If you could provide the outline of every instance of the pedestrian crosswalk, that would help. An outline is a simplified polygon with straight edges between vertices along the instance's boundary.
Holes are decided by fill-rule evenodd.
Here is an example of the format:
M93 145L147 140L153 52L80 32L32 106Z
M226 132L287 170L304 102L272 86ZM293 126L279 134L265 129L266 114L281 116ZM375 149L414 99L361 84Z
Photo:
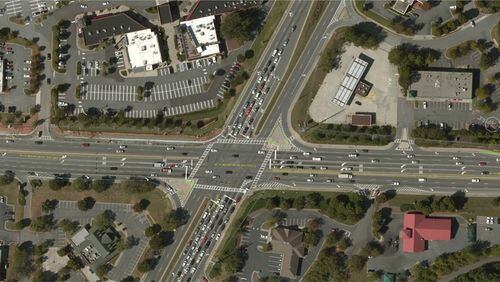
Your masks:
M87 84L82 87L82 92L83 94L81 100L86 101L90 100L101 101L124 101L133 102L137 101L136 95L136 91L137 87L129 85L107 85L91 84Z
M156 110L130 110L132 111L125 112L125 117L130 118L153 118L157 116L158 111Z
M193 95L200 94L204 92L203 85L208 81L208 77L204 76L198 77L188 80L177 81L166 84L155 85L150 96L145 98L145 101L160 101L188 96Z
M394 143L398 144L397 145L395 149L397 151L413 151L412 143L413 145L414 143L413 139L407 140L396 139Z
M418 194L431 192L429 190L421 189L413 187L406 186L402 186L397 188L396 189L397 193L412 194Z
M252 189L255 188L259 181L265 169L268 164L273 153L273 151L268 151L266 154L265 158L262 163L253 180L253 182L250 188Z
M359 189L362 190L366 189L369 190L374 190L379 189L383 186L382 185L374 184L355 184L354 186Z
M196 103L185 104L173 107L166 108L164 112L165 116L170 116L188 113L202 110L212 108L216 106L216 102L213 100L203 100L205 101L194 102Z
M256 186L257 189L270 190L275 190L289 188L293 186L284 183L273 181L272 182L268 182L260 183L257 185Z
M192 188L197 189L209 190L227 192L242 193L246 193L247 190L245 189L229 187L220 186L212 185L205 185L197 184Z
M210 152L214 144L215 143L210 143L206 148L200 157L197 163L191 172L189 176L189 179L193 179L195 175L203 163L205 159Z
M216 143L229 144L248 144L259 145L263 145L267 143L267 139L263 138L259 138L241 139L225 138L221 138L216 140Z

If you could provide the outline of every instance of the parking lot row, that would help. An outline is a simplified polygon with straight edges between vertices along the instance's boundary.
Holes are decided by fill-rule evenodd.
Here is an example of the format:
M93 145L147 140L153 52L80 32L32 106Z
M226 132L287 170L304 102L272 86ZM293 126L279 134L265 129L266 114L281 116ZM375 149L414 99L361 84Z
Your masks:
M431 120L422 120L421 119L420 124L426 126L430 124L439 125L443 124L442 125L447 127L451 127L453 129L463 129L467 128L467 123L463 121L452 120L448 120L445 122L444 122L441 120L435 120L429 119Z
M153 90L150 96L145 98L146 101L159 101L187 96L203 93L203 86L209 79L205 76L197 77L193 79L189 80L176 81L171 83L166 84L162 84L154 86Z
M129 118L151 118L156 117L156 116L158 112L157 110L133 110L125 113L125 116Z
M204 68L208 66L216 63L216 59L215 57L211 57L209 58L204 58L196 60L189 62L183 62L176 65L175 66L175 72L182 72L193 69ZM172 71L168 68L162 68L158 70L158 74L161 76L169 75Z
M126 85L104 85L92 84L88 84L83 86L81 90L83 94L81 100L86 100L109 101L136 101L136 86Z
M96 203L93 208L95 210L111 210L117 212L129 212L132 210L130 204L116 203ZM77 209L77 202L75 201L66 201L62 200L58 202L58 208L69 209Z
M41 13L45 13L54 8L55 2L54 0L31 0L27 1L23 0L7 0L5 3L6 11L7 15L11 16L19 14L23 16L24 8L29 8L31 12L30 16L37 16L41 14ZM27 4L27 6L23 6L23 4ZM29 16L25 14L24 16Z
M471 105L470 103L462 102L447 102L427 101L429 102L422 103L421 104L420 108L424 110L427 109L445 110L452 111L470 111L472 110Z
M195 102L197 103L186 104L178 106L167 108L165 111L165 116L170 116L188 113L194 112L206 109L212 108L216 106L216 102L213 100L204 100L206 101Z

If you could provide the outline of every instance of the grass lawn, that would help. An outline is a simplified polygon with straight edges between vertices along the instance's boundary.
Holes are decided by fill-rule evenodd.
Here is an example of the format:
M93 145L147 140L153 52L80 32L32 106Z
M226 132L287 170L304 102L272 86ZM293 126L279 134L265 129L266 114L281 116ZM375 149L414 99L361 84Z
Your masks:
M463 208L458 214L462 215L465 219L474 218L478 215L489 216L495 216L500 217L500 207L494 206L492 202L493 198L489 197L482 198L476 197L469 197ZM397 207L404 203L412 203L416 200L421 200L426 198L429 196L403 195L397 195L392 199L387 202L392 206Z
M135 194L126 193L117 183L102 193L98 193L92 190L81 191L77 191L70 186L65 187L58 191L51 190L45 182L42 187L36 189L36 192L33 193L32 202L32 217L35 218L42 214L41 206L43 202L48 199L53 199L73 201L77 201L89 196L94 198L98 202L126 203L130 204L134 204L142 199L146 199L150 201L150 205L147 209L154 221L158 223L162 221L163 217L170 211L172 207L170 202L163 192L157 189L147 193Z
M291 59L291 63L286 72L274 95L271 100L256 129L256 133L259 133L262 127L265 123L269 115L272 111L278 99L281 95L284 87L292 72L295 68L296 63L299 61L299 58L307 44L323 13L328 3L327 1L315 1L312 6L310 13L302 31L296 47L293 54Z
M286 1L275 1L273 6L271 10L267 16L265 20L266 22L262 29L259 33L254 42L251 48L254 52L254 57L245 61L245 63L248 67L249 72L251 72L260 58L261 54L264 50L268 42L275 31L278 24L282 18L288 6L292 2Z
M365 2L368 2L365 0L355 0L355 5L357 9L360 13L362 13L373 20L377 23L387 28L392 29L391 24L391 20L384 17L379 14L378 14L371 10L365 11L363 9Z
M1 195L7 198L6 201L8 204L14 206L15 212L15 220L16 222L24 218L24 207L18 204L18 198L19 190L17 186L17 180L12 183L7 185L1 186L0 187L0 195ZM8 226L12 223L8 222L7 222L7 226Z

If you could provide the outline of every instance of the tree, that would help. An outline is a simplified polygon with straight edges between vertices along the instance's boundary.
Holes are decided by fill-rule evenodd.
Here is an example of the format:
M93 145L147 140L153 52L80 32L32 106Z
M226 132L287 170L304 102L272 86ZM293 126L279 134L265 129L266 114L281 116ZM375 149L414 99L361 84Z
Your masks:
M118 250L123 251L131 248L136 244L138 240L136 237L132 236L129 236L123 239L122 237L120 241L119 240L117 246Z
M105 263L105 264L99 266L96 270L96 274L99 278L103 279L113 267L109 263Z
M295 198L293 202L293 208L300 210L304 208L306 204L306 201L304 196L300 196L296 198Z
M58 200L56 199L51 199L53 200L46 199L42 204L42 210L44 213L48 213L52 211L56 208L58 204Z
M135 178L130 179L122 182L120 185L126 192L131 193L145 193L154 190L157 185L154 181L150 180L149 181L144 179L144 178L139 179Z
M141 212L147 209L147 208L150 204L150 201L147 199L141 199L138 203L134 204L133 209L136 212Z
M155 264L156 263L154 259L144 259L144 260L140 262L137 266L138 271L142 273L145 273L153 269Z
M173 210L165 217L163 227L164 225L165 230L172 231L176 229L182 225L186 224L189 219L190 216L188 211L182 208L178 208L174 210Z
M68 184L69 182L67 178L57 177L56 178L49 180L49 188L55 191L57 191L59 190Z
M261 246L261 251L266 252L268 252L272 250L272 246L271 242L267 242L269 243L263 244Z
M246 59L250 59L254 57L254 51L251 49L249 49L245 51L244 55Z
M45 241L39 245L36 246L34 250L35 257L36 256L43 256L48 250L51 245L52 247L52 242L48 240Z
M60 248L57 252L58 255L62 257L66 255L71 252L71 244L70 246L69 244L64 247Z
M2 175L0 175L0 186L9 184L13 182L14 180L14 174L10 172L7 172Z
M148 226L145 230L145 235L148 237L150 237L157 234L161 231L161 225L157 224L152 224L154 225Z
M67 267L72 270L75 271L80 269L84 267L84 264L82 260L78 257L71 257L69 261L67 263Z
M368 256L375 257L383 253L384 250L382 245L377 241L371 241L361 250L361 254L365 256Z
M347 262L348 267L351 272L359 272L364 266L367 260L367 258L363 256L358 255L354 255L350 257Z
M86 211L90 209L92 209L95 204L95 199L89 196L77 202L78 208L82 211Z
M112 183L110 180L100 179L94 179L92 182L91 187L93 190L99 193L100 193L106 190L110 187Z
M173 233L169 232L163 231L157 234L153 235L150 240L149 243L150 248L154 250L159 250L165 247L170 244L171 244L173 237Z
M49 215L44 215L39 217L32 221L30 227L32 231L37 232L47 232L51 230L56 224L53 214L47 214Z
M31 179L30 181L30 185L34 188L41 187L42 185L42 181L39 179Z
M76 179L72 182L72 187L78 191L88 190L90 188L91 184L92 181L88 178L84 177L80 177Z
M372 48L377 47L380 41L385 37L384 33L382 29L376 25L370 22L363 22L347 28L344 34L344 37L347 42L352 42L356 46L360 46L364 48Z
M93 225L98 229L103 230L111 226L115 220L116 216L114 212L110 210L105 210L104 212L96 216L93 221Z
M234 12L226 16L221 26L221 32L224 37L228 39L237 39L241 44L245 41L250 40L252 36L252 30L258 11L257 9L249 9L241 11Z
M66 218L59 221L58 226L66 233L72 234L78 230L80 225L78 221L72 221Z

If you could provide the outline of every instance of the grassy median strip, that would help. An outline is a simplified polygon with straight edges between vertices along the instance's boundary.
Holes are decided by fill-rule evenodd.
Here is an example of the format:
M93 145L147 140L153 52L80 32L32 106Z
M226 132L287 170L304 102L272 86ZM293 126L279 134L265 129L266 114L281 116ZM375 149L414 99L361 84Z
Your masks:
M291 2L287 1L275 1L271 10L266 18L266 22L262 29L257 36L254 41L251 48L254 52L254 56L246 61L246 66L247 64L249 70L252 71L257 63L268 42L275 31L278 24L281 20L286 10Z
M323 14L328 3L327 1L317 1L312 4L311 11L307 19L304 27L299 38L298 42L291 59L291 63L288 68L276 91L274 96L272 96L271 100L262 117L260 120L255 132L257 134L259 133L273 109L280 96L282 95L282 91L296 65L299 60L299 58L306 46L309 41L309 39L312 35L314 30Z
M361 13L370 18L377 23L387 28L392 30L391 24L391 20L384 17L371 10L368 10L364 8L364 6L367 1L365 0L354 0L355 5L357 10Z
M206 208L210 199L205 198L200 205L200 207L197 211L195 215L191 219L191 221L187 230L182 236L182 238L171 259L169 263L165 269L164 274L168 274L172 273L173 269L175 266L181 255L181 253L190 237L193 231L198 224L200 218L203 212ZM161 278L166 278L165 276Z

